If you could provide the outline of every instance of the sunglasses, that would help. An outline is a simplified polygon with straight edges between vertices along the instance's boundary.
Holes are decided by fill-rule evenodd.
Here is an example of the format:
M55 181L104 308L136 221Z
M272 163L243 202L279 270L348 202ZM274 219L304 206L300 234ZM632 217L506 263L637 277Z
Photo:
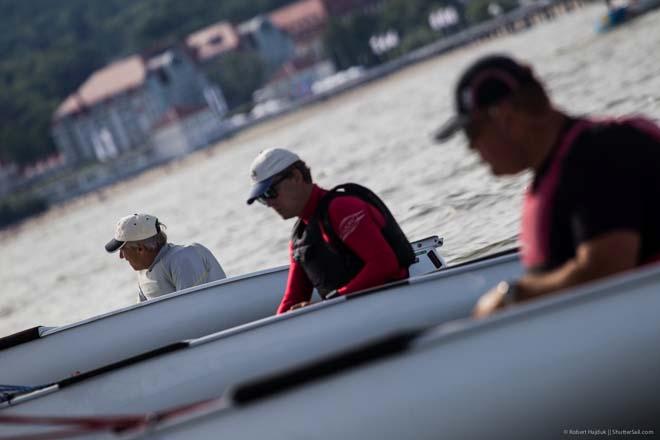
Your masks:
M266 205L268 200L272 200L277 198L279 194L278 193L276 187L278 185L283 181L292 175L290 173L286 173L277 179L273 181L266 191L262 195L257 198L257 201L265 205Z

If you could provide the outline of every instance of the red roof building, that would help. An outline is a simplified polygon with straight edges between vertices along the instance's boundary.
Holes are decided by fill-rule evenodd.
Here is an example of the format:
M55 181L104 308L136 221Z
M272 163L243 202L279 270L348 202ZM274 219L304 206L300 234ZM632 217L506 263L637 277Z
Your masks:
M318 38L322 35L328 20L328 14L322 0L302 0L278 9L270 13L269 17L273 24L288 33L296 43L304 42Z
M146 68L143 58L137 54L115 62L93 73L75 93L66 98L56 111L54 116L55 120L80 112L86 107L91 107L103 101L128 91L140 88L144 84L146 77Z

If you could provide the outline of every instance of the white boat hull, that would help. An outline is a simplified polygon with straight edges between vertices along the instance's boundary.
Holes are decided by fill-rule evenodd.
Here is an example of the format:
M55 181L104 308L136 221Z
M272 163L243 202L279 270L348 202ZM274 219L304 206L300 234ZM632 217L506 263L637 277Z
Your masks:
M148 359L65 381L49 389L14 399L1 414L48 415L58 414L77 415L141 413L163 409L218 396L230 385L290 367L350 348L393 331L431 325L468 316L477 298L487 289L500 280L519 275L521 270L517 254L510 254L412 279L370 293L338 298L278 317L273 317L205 337Z
M0 384L23 385L43 385L78 375L182 340L197 338L273 315L276 310L285 288L289 267L280 267L210 283L165 296L67 326L49 330L39 336L35 329L27 339L19 335L0 339ZM419 260L410 268L411 276L432 272L446 264L435 248L442 245L442 239L434 236L411 243Z
M513 439L553 439L576 436L623 438L628 435L615 431L632 430L658 432L657 417L660 400L657 383L660 372L660 324L658 320L660 269L654 269L597 283L558 297L541 300L481 322L469 322L459 329L440 329L418 338L401 353L375 360L361 367L349 369L240 404L232 404L230 395L228 408L138 437L144 440L213 439L220 438L243 439L267 438L271 440L301 438L313 440L358 439L398 440L411 437L417 440L502 438ZM268 390L268 382L262 382L259 388L237 388L235 396L249 396L255 389ZM293 372L294 379L315 373L311 370ZM330 365L338 360L327 359Z
M49 383L81 373L185 339L199 337L272 315L277 308L286 284L287 268L283 267L245 276L230 278L183 291L122 309L68 326L56 328L46 332L40 337L0 350L0 383L16 385L37 385Z

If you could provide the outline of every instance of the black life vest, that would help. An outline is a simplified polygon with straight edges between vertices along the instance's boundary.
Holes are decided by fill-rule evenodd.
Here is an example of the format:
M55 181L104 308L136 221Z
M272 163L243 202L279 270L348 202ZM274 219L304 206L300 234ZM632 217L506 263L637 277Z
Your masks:
M393 250L401 267L409 267L415 260L415 254L408 240L389 210L379 197L370 190L360 185L352 183L347 183L335 187L322 197L315 212L306 224L299 219L294 227L291 240L294 260L302 266L307 276L324 300L328 293L349 283L363 267L364 263L337 235L330 223L328 212L329 203L336 197L345 196L355 196L378 209L386 220L380 231ZM324 242L320 224L330 239L330 243Z

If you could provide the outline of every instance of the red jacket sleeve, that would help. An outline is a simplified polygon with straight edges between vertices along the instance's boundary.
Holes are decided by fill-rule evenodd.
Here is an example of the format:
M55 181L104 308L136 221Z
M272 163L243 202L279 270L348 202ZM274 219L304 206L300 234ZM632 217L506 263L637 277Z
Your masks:
M405 270L399 267L398 261L394 252L382 234L381 229L385 222L383 215L374 207L356 197L348 196L335 198L328 207L328 212L331 225L336 234L364 263L362 270L347 284L337 291L341 295L376 286L401 278L405 275Z
M277 314L281 314L289 310L290 307L303 301L309 301L311 298L313 287L306 275L302 266L293 259L292 243L290 241L289 248L290 264L286 289L280 304L277 310Z

